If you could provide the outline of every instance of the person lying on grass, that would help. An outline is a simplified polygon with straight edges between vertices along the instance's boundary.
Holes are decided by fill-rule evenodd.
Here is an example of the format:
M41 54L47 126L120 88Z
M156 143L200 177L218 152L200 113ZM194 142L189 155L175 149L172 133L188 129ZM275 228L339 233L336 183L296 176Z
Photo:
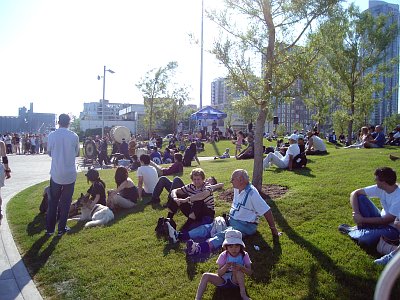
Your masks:
M360 189L353 191L350 196L350 202L353 212L353 219L357 226L352 227L346 224L339 225L339 231L350 236L353 240L357 241L360 245L368 247L376 247L381 236L391 240L399 239L399 231L394 225L395 218L400 216L400 190L396 183L397 177L395 171L388 167L375 169L375 180L376 184ZM382 208L381 212L368 197L374 197L379 198Z
M245 245L243 241L241 232L233 229L225 231L225 239L222 245L224 251L219 256L216 262L219 266L217 274L213 273L204 273L199 284L195 300L201 300L209 282L218 287L225 288L232 288L239 287L242 299L249 299L246 293L245 286L245 280L244 275L251 275L252 272L251 267L251 261L248 253L244 251Z

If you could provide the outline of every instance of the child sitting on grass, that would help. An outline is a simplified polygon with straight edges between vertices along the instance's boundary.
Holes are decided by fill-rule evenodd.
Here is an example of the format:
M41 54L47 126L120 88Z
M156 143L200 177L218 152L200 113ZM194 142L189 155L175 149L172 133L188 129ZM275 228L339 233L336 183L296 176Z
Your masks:
M250 275L252 273L251 266L251 261L248 253L244 251L245 245L242 240L242 236L241 232L233 229L227 229L225 233L225 239L222 246L224 250L219 256L217 260L219 267L217 274L213 273L204 273L199 284L195 300L201 299L209 282L218 287L225 288L235 288L239 287L241 297L246 300L251 299L246 295L244 274Z
M228 148L227 147L225 151L221 156L217 157L214 157L214 160L219 159L217 158L221 159L230 158L230 154L229 153L230 149Z

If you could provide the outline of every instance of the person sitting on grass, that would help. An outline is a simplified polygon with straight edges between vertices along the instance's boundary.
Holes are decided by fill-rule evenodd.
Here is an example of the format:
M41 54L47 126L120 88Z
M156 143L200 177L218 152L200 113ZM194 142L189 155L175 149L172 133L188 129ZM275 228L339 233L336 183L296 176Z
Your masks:
M192 223L210 223L214 220L215 212L213 189L205 180L205 172L200 168L196 168L191 171L190 177L193 183L172 189L168 198L167 206L168 214L167 218L172 219L179 209L181 210L184 215L188 218L184 226L189 229L192 225Z
M199 226L189 231L183 231L179 232L173 229L171 225L167 222L169 233L169 237L173 240L186 241L186 252L188 256L194 256L202 254L209 254L222 246L226 230L233 228L241 232L243 236L251 235L256 233L260 217L264 216L273 235L277 237L283 234L277 230L272 212L269 206L260 195L256 188L250 183L247 171L242 169L236 169L231 176L231 180L234 190L234 194L229 216L229 227L225 230L217 233L212 238L211 233L213 224L207 224ZM198 243L192 239L202 239L205 241Z
M348 234L353 240L357 241L360 245L375 248L381 236L391 240L399 239L399 231L394 225L395 218L400 215L400 190L396 183L397 177L395 171L388 167L375 169L375 178L376 184L360 189L353 191L350 196L350 202L353 212L353 219L357 226L352 227L346 224L340 225L338 229L341 233ZM382 208L381 213L368 197L374 197L379 198Z
M162 160L161 153L159 152L157 147L153 147L150 154L150 160L156 163L157 164L161 164L162 162Z
M197 156L197 147L195 142L192 142L186 149L184 152L183 159L183 166L187 167L192 165L191 164L191 163L194 158L199 166L200 164L200 162Z
M183 158L181 153L175 153L174 156L174 163L170 166L167 168L163 168L151 161L150 164L152 166L157 170L158 176L167 176L176 174L178 175L182 173L183 173L183 167L182 160Z
M136 205L138 198L138 190L133 181L129 178L128 171L125 167L120 166L116 169L115 176L115 182L117 185L117 189L109 190L108 193L107 206L113 210L117 207L124 208L132 208Z
M217 274L213 273L203 273L201 280L198 287L195 300L199 300L201 299L207 287L207 284L210 283L218 287L225 288L234 288L239 287L242 299L249 299L246 293L245 286L245 280L244 275L251 275L252 272L251 267L251 261L248 253L244 251L245 245L243 241L241 232L233 229L225 231L225 239L222 245L224 251L219 256L216 262L218 265L218 270Z
M217 158L221 159L230 158L230 154L229 153L230 149L228 148L227 147L225 151L221 156L217 157L214 157L214 160L219 159Z
M273 164L275 164L278 168L292 170L293 168L293 160L299 153L300 155L300 149L297 143L298 136L296 134L292 134L289 138L289 147L287 148L285 156L284 156L278 151L268 153L266 157L264 158L263 163L263 167L264 171L267 167L269 167Z
M174 162L173 152L174 153L173 151L171 154L171 150L167 147L164 152L162 160L163 165L164 164L168 164Z
M253 159L254 157L254 138L253 134L249 133L247 137L247 141L248 145L247 148L240 152L236 157L237 160L249 159Z
M377 125L375 128L375 135L373 135L374 139L369 141L364 142L364 147L367 148L383 148L386 140L385 141L385 136L383 132L383 128L381 125Z
M307 131L308 141L306 147L306 155L318 155L327 154L326 146L323 140L313 132L309 131L308 133Z
M91 183L91 185L87 192L86 196L90 196L90 198L94 204L100 204L106 206L106 195L105 191L106 185L103 180L101 180L100 176L98 171L94 169L89 169L87 173L84 175L87 177L87 181Z
M158 175L157 171L154 167L150 165L150 156L147 154L142 154L140 157L141 166L137 169L138 185L138 189L139 199L143 198L141 197L151 196L156 185L158 181Z

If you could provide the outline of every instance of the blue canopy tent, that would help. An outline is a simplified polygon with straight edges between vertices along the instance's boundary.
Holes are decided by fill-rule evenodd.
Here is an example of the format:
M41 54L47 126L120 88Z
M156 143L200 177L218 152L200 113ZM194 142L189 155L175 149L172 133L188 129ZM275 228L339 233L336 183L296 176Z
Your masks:
M192 114L190 118L192 120L202 120L206 119L217 120L223 119L227 117L227 114L210 106L207 106Z
M227 117L227 114L210 106L207 106L192 114L191 115L190 119L192 120L196 120L196 124L198 124L198 120L208 120L206 119L215 120L219 120L223 119Z

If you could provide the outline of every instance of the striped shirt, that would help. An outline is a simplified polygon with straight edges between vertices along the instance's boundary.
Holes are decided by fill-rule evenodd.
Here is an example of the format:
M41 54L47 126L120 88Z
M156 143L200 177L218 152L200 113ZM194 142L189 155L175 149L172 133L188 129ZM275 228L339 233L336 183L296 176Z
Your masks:
M181 188L182 191L189 196L194 195L200 193L204 191L209 191L210 193L208 196L203 199L202 199L207 207L208 208L214 210L214 202L213 191L210 185L205 183L204 183L202 187L198 189L196 187L193 183L186 185Z

